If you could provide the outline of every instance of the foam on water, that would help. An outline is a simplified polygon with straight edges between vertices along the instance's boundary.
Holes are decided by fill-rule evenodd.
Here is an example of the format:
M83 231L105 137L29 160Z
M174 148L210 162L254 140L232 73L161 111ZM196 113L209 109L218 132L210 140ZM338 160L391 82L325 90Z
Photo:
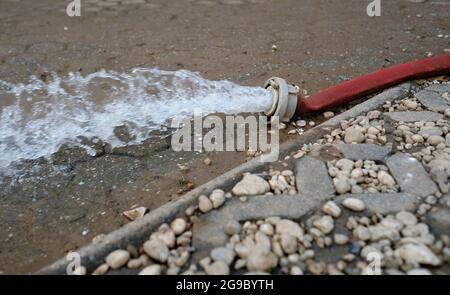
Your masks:
M125 145L113 134L114 127L126 125L135 137L133 143L138 143L148 138L149 132L164 128L174 116L192 116L194 109L201 108L204 114L220 112L230 114L265 111L271 105L271 94L262 88L240 86L228 81L211 81L203 79L200 75L187 71L165 71L157 69L136 68L126 74L109 71L100 71L84 77L77 73L71 73L67 77L51 76L46 83L33 76L27 84L14 84L0 81L0 168L4 168L13 162L22 159L34 159L44 156L46 157L57 151L62 144L81 145L79 136L99 138L115 147Z

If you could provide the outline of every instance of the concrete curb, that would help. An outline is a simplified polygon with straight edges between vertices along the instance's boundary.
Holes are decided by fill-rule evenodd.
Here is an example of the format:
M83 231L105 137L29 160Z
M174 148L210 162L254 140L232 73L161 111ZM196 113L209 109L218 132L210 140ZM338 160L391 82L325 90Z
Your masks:
M119 229L108 234L100 242L88 244L77 251L81 257L81 263L87 268L88 272L92 271L95 267L102 263L105 256L115 249L124 248L129 244L136 244L144 242L154 230L156 230L161 224L169 221L182 214L188 207L197 203L198 196L202 194L208 194L213 190L217 188L228 189L246 172L261 172L267 163L261 162L258 157L235 168L184 195L178 199L150 212L142 218L126 225ZM409 94L411 87L411 83L406 83L387 90L360 104L305 132L299 139L287 141L280 146L280 159L292 152L296 151L304 144L312 142L333 130L339 126L340 121L355 117L363 113L380 107L387 101L392 101L404 98ZM64 257L54 263L38 271L37 274L65 274L67 266L69 262Z

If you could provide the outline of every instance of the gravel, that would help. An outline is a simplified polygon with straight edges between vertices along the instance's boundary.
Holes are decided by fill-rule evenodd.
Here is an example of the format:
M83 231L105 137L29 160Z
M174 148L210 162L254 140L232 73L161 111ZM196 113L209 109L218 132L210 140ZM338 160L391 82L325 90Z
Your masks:
M162 269L161 265L157 264L153 264L153 265L148 266L144 268L144 269L139 272L139 275L161 275L162 271Z
M313 224L316 227L325 235L331 232L334 228L334 222L332 217L328 216L322 216L322 217L314 221Z
M337 218L341 215L342 211L338 205L334 202L333 201L329 201L322 207L322 211L327 214L335 218Z
M157 239L153 239L146 242L145 242L143 246L146 253L150 257L155 260L162 263L166 262L169 256L169 249L164 243Z
M199 203L198 205L201 212L206 213L212 210L213 208L213 204L210 199L206 196L205 195L201 195L200 197L199 195Z
M108 266L113 269L117 269L120 268L126 264L130 258L130 254L128 251L119 249L112 252L107 256L105 260Z
M329 175L333 178L333 183L337 193L340 194L344 194L349 192L354 193L358 193L367 192L371 193L386 192L397 192L399 187L393 177L389 173L388 169L385 165L377 164L373 161L369 160L360 160L354 161L346 159L327 161L328 171Z
M232 190L232 193L237 196L255 195L259 195L264 194L270 190L270 186L268 182L260 176L249 174L244 175L243 179L234 186Z
M171 229L175 235L179 235L183 233L186 229L187 225L186 221L182 218L176 218L171 224Z
M347 199L343 200L342 205L346 208L352 211L359 212L363 211L365 210L365 206L364 202L358 199L354 198L345 198Z

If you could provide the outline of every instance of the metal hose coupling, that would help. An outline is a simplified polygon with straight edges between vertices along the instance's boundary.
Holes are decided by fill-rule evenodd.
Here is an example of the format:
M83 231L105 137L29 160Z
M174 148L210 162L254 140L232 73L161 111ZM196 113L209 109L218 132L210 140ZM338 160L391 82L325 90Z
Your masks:
M297 105L298 101L298 97L299 87L295 85L288 84L284 79L276 77L272 77L266 82L264 87L272 92L272 105L269 110L264 112L268 117L272 117L278 116L281 122L289 122L296 112Z

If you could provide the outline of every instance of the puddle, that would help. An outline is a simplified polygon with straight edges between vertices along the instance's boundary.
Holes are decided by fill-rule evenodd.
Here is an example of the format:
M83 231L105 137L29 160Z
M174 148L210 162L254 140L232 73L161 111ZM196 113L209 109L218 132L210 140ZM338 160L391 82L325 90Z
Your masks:
M122 73L110 71L101 71L85 76L73 72L64 78L53 74L44 82L32 76L27 84L12 84L0 80L0 171L21 159L35 159L49 156L58 150L61 145L80 146L86 149L92 156L96 153L88 146L83 146L81 137L100 139L111 144L113 148L127 145L115 135L114 130L116 126L126 126L132 140L127 144L138 144L149 138L149 133L156 130L166 130L171 118L178 116L192 116L194 109L201 108L204 115L219 112L230 114L264 111L271 106L271 94L263 88L241 86L228 81L208 81L195 73L183 70L179 71L165 71L157 69L136 68L128 72Z

